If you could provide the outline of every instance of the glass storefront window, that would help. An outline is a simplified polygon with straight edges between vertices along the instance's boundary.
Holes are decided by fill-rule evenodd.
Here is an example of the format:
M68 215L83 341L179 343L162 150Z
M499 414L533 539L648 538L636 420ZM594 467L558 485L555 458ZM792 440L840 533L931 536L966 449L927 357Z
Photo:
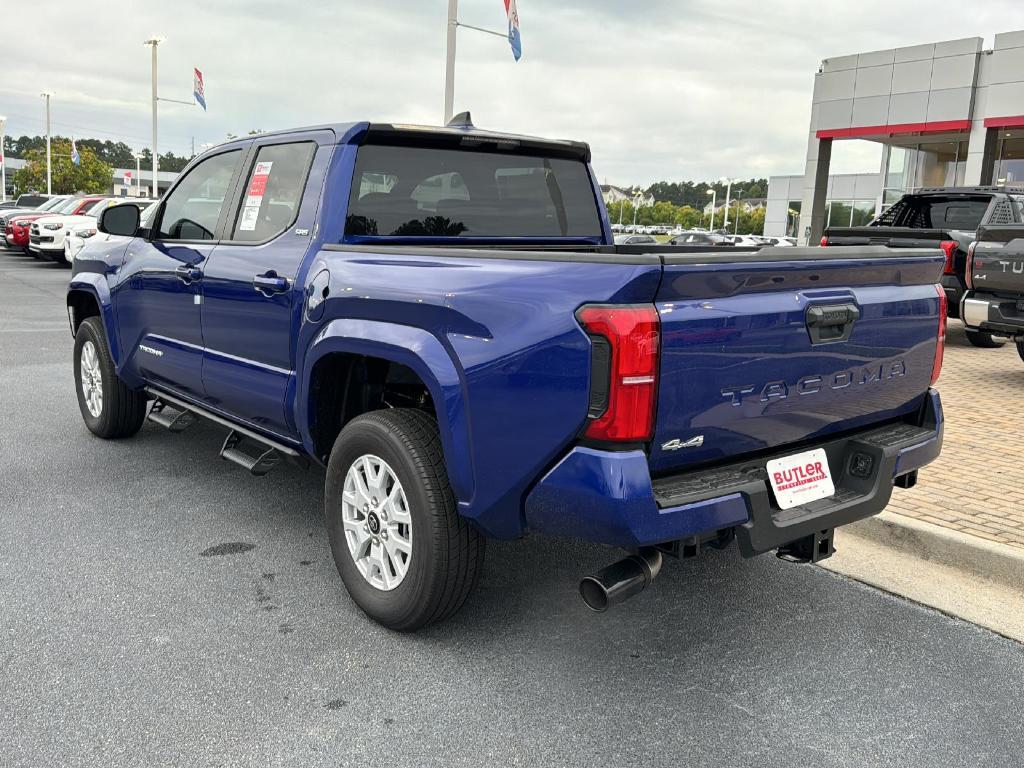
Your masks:
M955 186L958 182L959 150L959 142L920 144L916 158L917 169L914 187L920 187ZM967 156L964 152L964 161Z
M853 201L852 219L851 226L866 226L871 222L875 215L875 201L861 201Z
M849 227L851 221L853 206L850 201L837 201L833 200L831 204L829 220L829 226L836 227Z
M890 150L885 177L885 187L900 190L906 189L906 171L909 164L909 158L910 150L903 147L892 146Z
M797 237L799 232L799 221L802 201L798 200L788 201L788 208L786 230L786 236L793 237Z
M1019 183L1024 182L1024 133L1017 131L1000 137L997 165L995 177L996 183L1003 184Z

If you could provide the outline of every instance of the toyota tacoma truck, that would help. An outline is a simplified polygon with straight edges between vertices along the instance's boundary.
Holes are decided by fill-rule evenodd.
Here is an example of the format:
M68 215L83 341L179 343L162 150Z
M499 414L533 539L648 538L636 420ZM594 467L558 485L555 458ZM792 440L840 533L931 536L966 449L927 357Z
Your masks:
M988 332L1008 336L1015 341L1019 355L1024 361L1024 225L982 227L969 248L966 270L967 291L963 299L960 314L967 329L978 332Z
M967 251L980 227L1024 222L1022 207L1024 200L1024 186L998 186L952 187L923 188L904 196L868 225L860 227L828 227L825 232L820 245L837 246L880 244L896 248L940 247L946 258L941 283L946 293L950 317L958 318L966 286ZM992 348L1003 346L1004 340L991 332L968 328L966 334L969 342L975 347Z
M486 538L518 538L528 531L624 547L626 557L580 582L583 600L598 612L648 586L669 554L683 557L734 543L745 557L770 552L803 563L831 555L833 529L882 511L896 486L908 488L941 448L944 420L935 384L943 358L947 297L937 284L945 260L939 248L910 249L868 245L841 249L615 245L586 144L480 131L464 113L446 127L358 123L265 134L221 144L192 161L142 227L136 205L113 206L102 213L97 228L115 237L79 253L67 293L77 397L86 426L101 439L127 438L149 421L178 433L201 417L226 428L220 456L260 476L285 460L325 466L326 524L335 564L354 603L380 624L406 632L447 617L463 604L480 576Z

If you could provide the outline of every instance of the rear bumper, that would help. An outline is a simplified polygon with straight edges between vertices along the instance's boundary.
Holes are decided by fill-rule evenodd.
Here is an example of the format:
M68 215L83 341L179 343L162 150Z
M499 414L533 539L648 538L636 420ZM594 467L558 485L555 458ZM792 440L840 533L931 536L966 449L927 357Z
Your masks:
M1018 310L1018 300L1000 298L995 296L972 292L967 294L962 300L961 317L967 327L1016 336L1024 333L1024 311Z
M765 467L767 460L799 451L789 450L748 461L651 480L646 455L641 451L613 452L577 446L543 478L526 499L526 522L532 530L551 535L566 536L630 548L704 537L726 529L734 529L743 555L751 556L774 549L820 531L851 523L881 512L889 502L895 480L933 461L940 453L943 434L943 416L938 392L929 390L918 425L902 423L873 428L797 450L825 449L837 491L833 497L784 511L775 506ZM865 474L863 457L870 457L870 467ZM853 474L855 456L862 476Z

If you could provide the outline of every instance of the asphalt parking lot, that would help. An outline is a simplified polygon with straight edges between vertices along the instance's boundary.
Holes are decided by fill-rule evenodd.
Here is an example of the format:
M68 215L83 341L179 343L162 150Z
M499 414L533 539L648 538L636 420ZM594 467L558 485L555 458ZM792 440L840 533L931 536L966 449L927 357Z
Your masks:
M670 562L653 589L606 615L591 614L574 595L578 577L618 556L600 547L537 539L490 544L481 586L455 619L414 636L394 635L365 619L346 596L329 554L322 516L322 472L289 467L260 480L217 458L222 430L202 424L175 436L150 423L131 441L103 442L90 436L77 413L63 296L69 270L0 251L0 457L0 764L7 766L335 765L440 766L522 765L1005 766L1024 761L1024 647L986 631L812 566L791 566L768 556L744 562L733 550L682 563Z

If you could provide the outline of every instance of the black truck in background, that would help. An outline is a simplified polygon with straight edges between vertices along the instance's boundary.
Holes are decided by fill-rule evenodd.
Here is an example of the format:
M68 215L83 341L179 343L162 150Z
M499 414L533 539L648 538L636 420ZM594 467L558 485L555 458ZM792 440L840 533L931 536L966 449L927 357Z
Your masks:
M961 317L970 332L992 333L1011 337L1016 343L1019 355L1024 361L1024 226L1020 225L982 227L977 234L977 238L970 246L966 267L967 291L962 301Z
M904 196L868 225L857 227L828 227L821 241L822 246L843 246L884 245L894 248L940 247L947 257L941 283L947 296L950 317L960 318L960 307L967 289L967 252L980 228L1007 225L1024 226L1024 186L1005 186L941 187L924 188ZM969 342L976 347L999 347L1004 343L996 332L969 327L966 332Z

